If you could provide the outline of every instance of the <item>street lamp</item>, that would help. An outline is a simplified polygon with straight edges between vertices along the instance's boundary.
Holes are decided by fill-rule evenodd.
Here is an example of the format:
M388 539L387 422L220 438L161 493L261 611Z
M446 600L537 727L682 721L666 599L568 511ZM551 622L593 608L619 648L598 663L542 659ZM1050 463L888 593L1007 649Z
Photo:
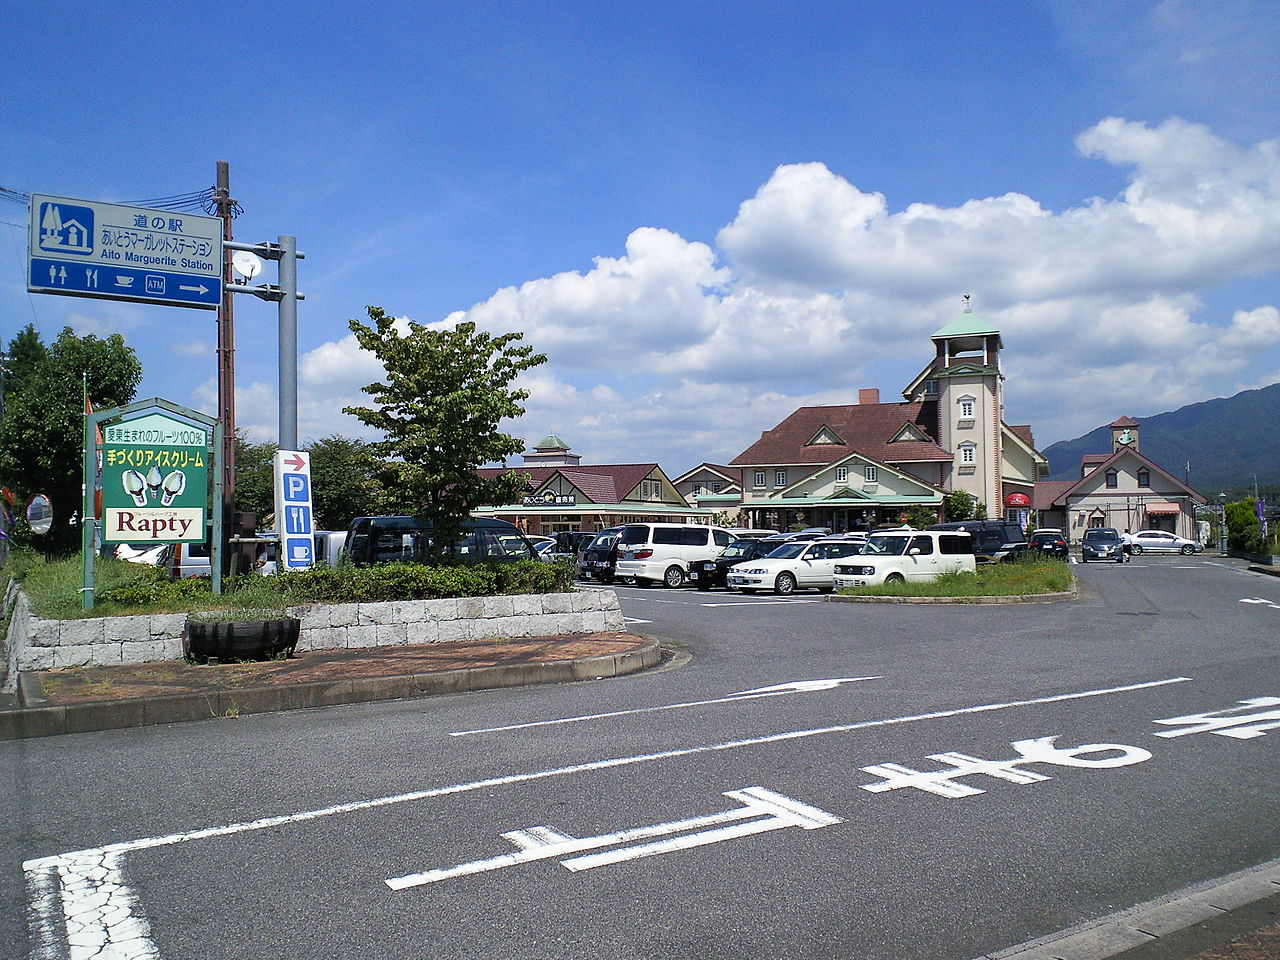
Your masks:
M1220 492L1217 497L1220 512L1219 535L1219 550L1222 557L1227 557L1227 534L1225 518L1225 507L1227 496L1224 492Z

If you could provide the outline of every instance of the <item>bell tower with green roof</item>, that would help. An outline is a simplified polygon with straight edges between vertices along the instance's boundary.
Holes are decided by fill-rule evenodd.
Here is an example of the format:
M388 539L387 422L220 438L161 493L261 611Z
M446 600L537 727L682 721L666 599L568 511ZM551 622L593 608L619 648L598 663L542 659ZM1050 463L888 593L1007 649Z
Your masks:
M1000 367L1001 334L995 327L974 314L966 294L963 312L931 335L937 354L929 377L936 382L939 445L954 454L950 488L970 493L986 506L988 517L1000 517L1003 512L1001 483L1003 403L1003 376Z
M582 456L569 453L570 447L555 434L551 434L532 446L534 451L523 453L523 464L529 466L578 466Z

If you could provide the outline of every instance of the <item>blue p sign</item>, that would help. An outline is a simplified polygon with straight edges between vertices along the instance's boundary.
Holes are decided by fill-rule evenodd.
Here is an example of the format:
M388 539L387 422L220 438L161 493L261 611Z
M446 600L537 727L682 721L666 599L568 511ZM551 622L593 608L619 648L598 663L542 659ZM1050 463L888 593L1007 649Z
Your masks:
M286 501L304 503L310 500L309 479L305 474L290 473L283 476L283 496Z

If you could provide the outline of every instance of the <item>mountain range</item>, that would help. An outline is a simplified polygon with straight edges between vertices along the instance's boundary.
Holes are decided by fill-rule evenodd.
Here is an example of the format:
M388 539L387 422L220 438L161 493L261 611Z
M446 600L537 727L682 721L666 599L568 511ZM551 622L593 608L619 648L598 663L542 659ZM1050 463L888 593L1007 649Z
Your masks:
M1207 497L1214 497L1221 490L1252 488L1256 480L1261 485L1280 483L1280 382L1260 389L1244 391L1233 396L1196 403L1139 420L1139 446L1142 454ZM1050 480L1078 479L1082 455L1111 452L1110 427L1105 424L1080 437L1055 443L1042 451L1049 460Z

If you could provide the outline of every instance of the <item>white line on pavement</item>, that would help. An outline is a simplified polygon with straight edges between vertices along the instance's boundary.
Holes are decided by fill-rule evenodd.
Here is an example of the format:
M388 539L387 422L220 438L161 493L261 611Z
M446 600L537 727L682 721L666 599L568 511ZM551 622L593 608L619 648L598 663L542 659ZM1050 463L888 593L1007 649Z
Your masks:
M420 790L397 795L333 805L313 810L123 842L26 861L23 865L31 892L29 916L34 958L62 958L68 956L57 930L67 930L77 917L97 908L94 902L79 897L77 881L86 862L97 859L97 884L109 884L118 903L132 902L132 892L124 882L120 868L121 854L306 822L425 799L665 760L881 727L1069 701L1154 688L1191 681L1189 677L1174 678L1085 691L793 731L731 741L607 759ZM117 931L129 939L116 942L117 925L102 928L103 939L92 944L96 956L160 958L159 950L145 933L146 917L131 910L124 917L128 922ZM62 887L61 903L46 894L47 884L54 881L50 871L56 871Z
M541 726L557 725L583 721L652 712L765 698L791 693L833 689L841 684L882 678L874 675L873 677L844 678L814 681L798 681L763 689L730 694L723 697L693 702L685 702L561 718L510 725L451 732L450 736L458 737L478 733L502 732Z

